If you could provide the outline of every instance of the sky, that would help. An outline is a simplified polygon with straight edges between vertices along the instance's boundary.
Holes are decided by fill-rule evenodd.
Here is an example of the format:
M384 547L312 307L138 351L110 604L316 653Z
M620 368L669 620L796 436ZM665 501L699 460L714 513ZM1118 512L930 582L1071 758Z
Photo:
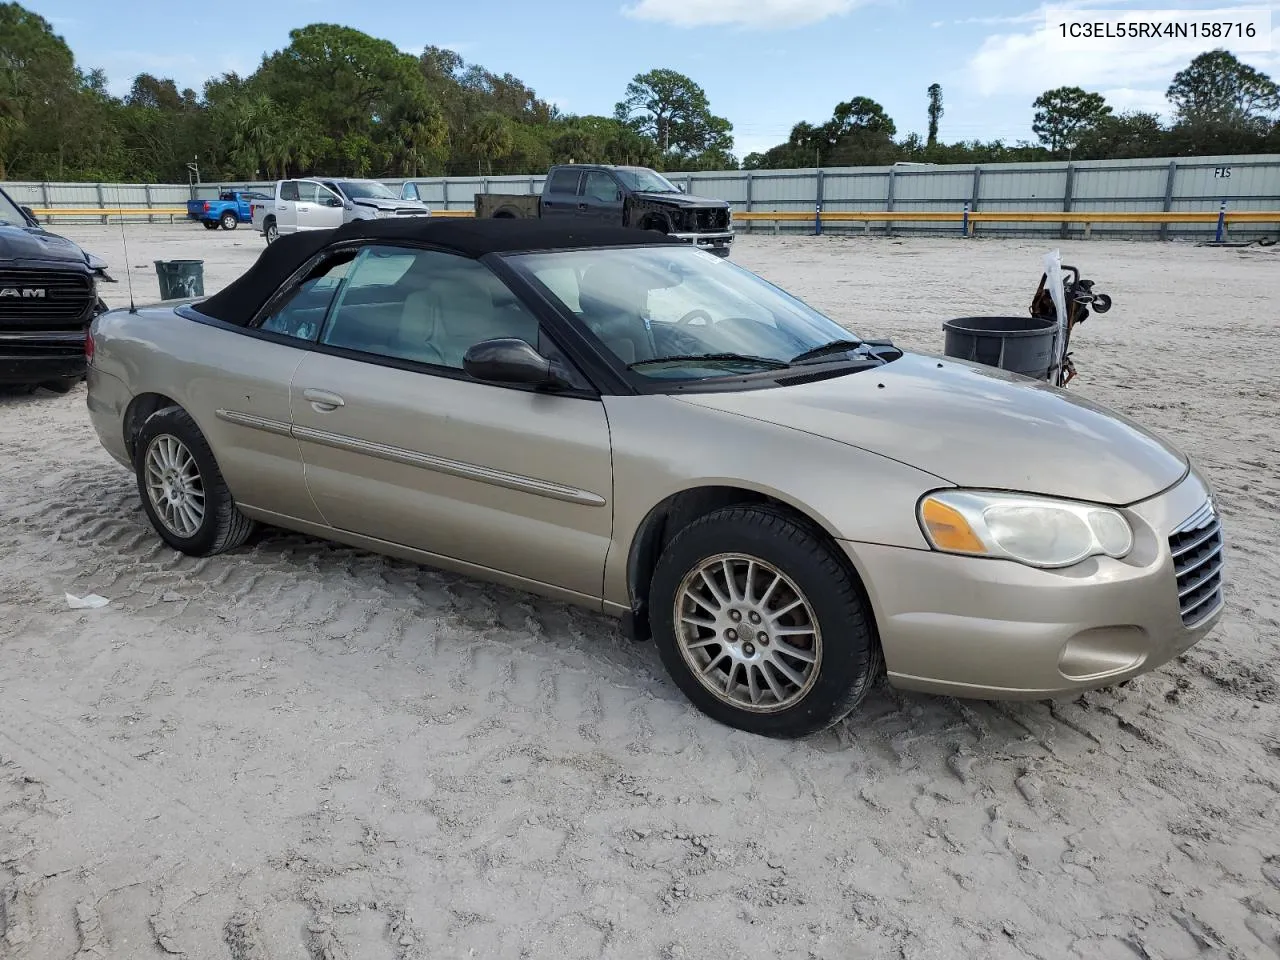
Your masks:
M338 0L228 0L195 3L171 0L23 0L24 5L45 17L71 46L81 67L105 69L113 92L124 93L138 72L152 72L200 91L205 78L227 71L253 72L263 56L288 44L288 30L315 22L341 23L387 40L416 55L428 44L446 47L500 75L509 71L566 112L610 114L634 74L666 67L688 75L705 89L713 112L732 121L738 158L784 141L796 121L825 122L838 102L863 95L882 103L902 134L926 131L927 87L937 81L944 94L941 140L1031 140L1032 102L1044 89L1072 84L1103 93L1116 110L1141 109L1168 113L1164 93L1173 75L1201 51L1220 44L1280 81L1280 0L1146 0L1064 0L1051 6L1087 11L1091 20L1104 11L1269 11L1271 32L1243 42L1156 40L1133 41L1123 50L1106 50L1097 42L1053 39L1046 7L1022 0L490 0L379 0L370 4Z

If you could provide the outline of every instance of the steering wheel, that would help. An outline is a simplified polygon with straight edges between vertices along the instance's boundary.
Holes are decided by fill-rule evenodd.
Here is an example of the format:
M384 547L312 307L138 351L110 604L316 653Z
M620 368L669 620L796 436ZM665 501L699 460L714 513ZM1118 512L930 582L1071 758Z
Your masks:
M709 312L701 308L695 308L684 315L677 321L677 325L687 326L692 324L695 319L701 318L705 323L710 324L714 322Z

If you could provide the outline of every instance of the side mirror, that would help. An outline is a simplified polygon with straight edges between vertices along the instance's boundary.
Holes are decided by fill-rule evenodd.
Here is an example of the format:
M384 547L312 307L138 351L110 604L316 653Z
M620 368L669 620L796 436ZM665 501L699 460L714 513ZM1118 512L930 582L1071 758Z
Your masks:
M687 192L686 188L684 184L677 184L677 188L679 192L683 193Z
M616 191L615 197L615 201L620 202L624 201L624 196L623 191L620 189Z
M32 220L38 222L38 218L36 216L32 207L23 204L20 208L22 213Z
M539 386L566 386L567 382L550 359L541 355L526 341L516 338L498 338L479 342L467 349L463 361L464 370L474 378L490 382Z

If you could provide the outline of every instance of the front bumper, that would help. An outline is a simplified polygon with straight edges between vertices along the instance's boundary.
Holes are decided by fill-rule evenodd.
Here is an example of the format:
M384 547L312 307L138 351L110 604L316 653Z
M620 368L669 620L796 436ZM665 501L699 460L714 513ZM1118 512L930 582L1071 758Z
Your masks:
M1210 498L1206 484L1193 472L1172 489L1125 511L1135 528L1135 547L1123 562L1097 557L1066 570L1039 570L1008 561L958 557L930 551L846 542L842 544L867 586L880 635L890 682L901 689L980 699L1038 699L1111 685L1151 670L1181 654L1211 631L1222 615L1221 595L1195 612L1199 619L1184 625L1169 537Z
M84 353L85 331L78 332L39 333L33 334L0 332L0 384L37 384L56 380L77 379L85 374L86 362Z
M712 253L723 256L728 256L734 237L733 231L728 232L706 233L672 233L670 236L688 243Z

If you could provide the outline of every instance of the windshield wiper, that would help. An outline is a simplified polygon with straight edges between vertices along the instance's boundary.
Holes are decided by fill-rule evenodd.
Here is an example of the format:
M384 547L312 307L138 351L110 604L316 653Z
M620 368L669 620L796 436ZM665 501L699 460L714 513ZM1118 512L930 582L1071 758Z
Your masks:
M834 340L802 352L791 359L790 363L795 364L818 359L830 354L846 352L863 345L863 341L855 339L844 339L840 340Z
M633 369L640 366L671 362L709 362L713 363L734 362L744 362L772 368L784 368L790 365L787 361L764 357L733 353L673 355L646 359L633 362L627 365L627 369Z

